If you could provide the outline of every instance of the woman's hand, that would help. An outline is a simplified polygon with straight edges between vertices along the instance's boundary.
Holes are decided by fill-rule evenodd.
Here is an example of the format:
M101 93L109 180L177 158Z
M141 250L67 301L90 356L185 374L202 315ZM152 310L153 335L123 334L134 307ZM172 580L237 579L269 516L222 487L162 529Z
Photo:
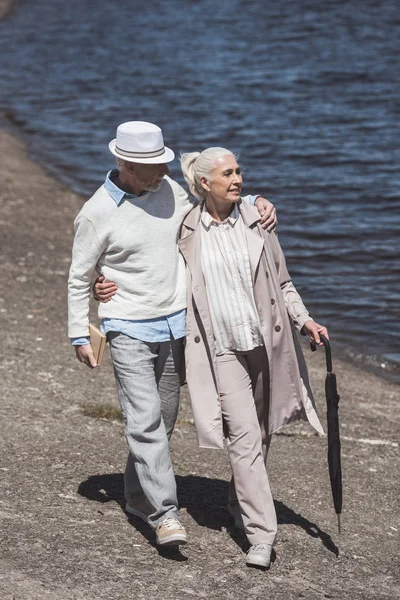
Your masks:
M329 341L329 337L327 328L319 324L314 321L310 320L305 323L302 329L302 333L309 336L310 342L315 345L323 346L324 345L320 338L319 334L323 334Z
M255 205L261 217L260 222L261 226L269 232L274 231L276 228L278 222L276 214L276 209L272 203L268 200L262 196L258 196L255 202Z
M114 282L106 281L105 280L104 276L99 276L96 280L93 286L93 295L96 300L100 302L105 303L109 302L116 292L118 288Z

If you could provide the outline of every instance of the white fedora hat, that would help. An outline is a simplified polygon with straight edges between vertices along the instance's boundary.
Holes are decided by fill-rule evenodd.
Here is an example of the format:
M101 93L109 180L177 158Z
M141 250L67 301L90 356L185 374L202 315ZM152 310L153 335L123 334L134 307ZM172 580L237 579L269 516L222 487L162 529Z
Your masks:
M151 123L140 121L131 121L120 124L117 129L116 138L109 143L109 149L115 156L126 161L139 163L156 164L171 162L175 156L173 151L164 145L162 130L156 125Z

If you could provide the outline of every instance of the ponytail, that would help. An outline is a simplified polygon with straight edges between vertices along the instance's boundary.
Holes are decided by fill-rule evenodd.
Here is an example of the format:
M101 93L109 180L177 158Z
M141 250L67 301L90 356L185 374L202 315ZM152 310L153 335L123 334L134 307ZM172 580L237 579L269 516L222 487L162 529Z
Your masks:
M190 153L182 154L180 158L182 172L185 180L188 185L191 194L197 198L200 198L202 189L201 190L197 189L196 183L195 172L195 167L196 159L200 156L200 152L192 152Z

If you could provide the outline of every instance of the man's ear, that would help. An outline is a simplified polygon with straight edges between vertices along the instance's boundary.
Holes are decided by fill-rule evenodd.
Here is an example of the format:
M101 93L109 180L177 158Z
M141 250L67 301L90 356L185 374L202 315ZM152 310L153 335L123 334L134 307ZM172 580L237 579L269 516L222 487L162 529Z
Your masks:
M209 182L207 178L204 176L203 175L200 179L200 183L204 190L208 191L209 193L210 189Z

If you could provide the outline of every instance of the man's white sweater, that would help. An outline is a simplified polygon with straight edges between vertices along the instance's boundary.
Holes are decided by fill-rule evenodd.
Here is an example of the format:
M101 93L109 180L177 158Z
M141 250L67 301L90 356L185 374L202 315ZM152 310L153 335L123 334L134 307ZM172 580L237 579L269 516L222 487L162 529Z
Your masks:
M178 251L177 240L179 229L183 219L192 207L188 195L181 186L168 177L164 177L158 191L149 193L133 199L125 198L118 206L102 185L85 204L75 220L75 235L68 286L68 304L69 322L68 333L70 338L89 336L89 303L91 282L96 269L107 279L116 283L118 290L109 303L99 304L99 317L132 320L156 318L169 315L186 307L185 264Z

